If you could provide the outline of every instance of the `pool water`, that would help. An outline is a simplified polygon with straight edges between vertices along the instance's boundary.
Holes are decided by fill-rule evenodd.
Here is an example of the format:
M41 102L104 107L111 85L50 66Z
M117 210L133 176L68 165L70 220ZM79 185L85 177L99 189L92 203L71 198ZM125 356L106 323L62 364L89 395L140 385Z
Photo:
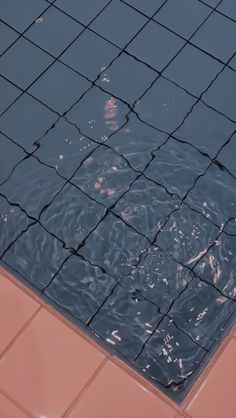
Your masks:
M26 284L107 348L124 360L175 400L182 400L235 320L236 306L236 90L236 10L234 0L182 0L177 3L173 0L65 0L11 1L3 0L1 6L0 87L1 91L0 124L0 262Z

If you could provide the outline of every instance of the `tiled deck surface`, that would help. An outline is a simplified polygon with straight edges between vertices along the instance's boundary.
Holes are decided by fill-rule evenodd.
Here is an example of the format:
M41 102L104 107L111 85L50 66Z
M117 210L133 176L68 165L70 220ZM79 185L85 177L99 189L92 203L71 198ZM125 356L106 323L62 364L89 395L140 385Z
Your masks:
M236 144L236 9L234 0L0 0L0 86L2 98L0 110L0 263L34 291L154 383L172 398L181 402L231 326L236 313L236 171L235 166ZM15 306L19 293L13 285L9 305L3 300L2 308L11 312L0 346L5 354L0 377L9 396L36 415L44 402L51 401L54 409L56 398L59 412L66 409L80 391L84 394L79 403L82 418L89 412L87 394L100 391L99 381L124 379L125 374L111 363L111 357L79 339L37 303L28 298L14 319ZM43 398L39 400L37 391L32 390L30 399L19 383L34 367L36 353L51 373L40 392ZM67 350L69 345L75 365L61 363L59 350ZM204 405L204 389L188 410L189 415L197 414L199 398ZM8 345L23 326L24 331L8 351ZM98 373L88 392L83 389L92 378L95 369ZM67 397L63 395L62 374L68 385ZM13 371L19 354L22 358L17 375ZM127 376L133 391L137 391L137 381ZM234 346L232 341L225 350L230 354ZM161 402L157 397L150 396L150 403ZM86 365L82 363L84 351L88 357ZM25 345L30 346L31 355L26 354ZM45 340L49 341L49 351L45 351ZM32 316L33 320L25 327L26 320ZM224 380L224 389L230 381Z
M235 418L235 377L236 331L226 338L215 357L211 361L201 377L183 403L178 406L117 358L109 354L51 308L34 295L0 267L0 324L1 328L0 363L0 418L145 418Z

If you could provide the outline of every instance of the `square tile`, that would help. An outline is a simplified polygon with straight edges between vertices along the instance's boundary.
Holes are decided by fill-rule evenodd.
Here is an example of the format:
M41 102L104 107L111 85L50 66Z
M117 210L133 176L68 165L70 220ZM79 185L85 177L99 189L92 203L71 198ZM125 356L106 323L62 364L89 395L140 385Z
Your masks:
M159 307L161 313L167 313L172 303L184 289L193 277L193 273L188 269L179 264L169 257L164 254L160 249L153 245L150 249L143 254L142 259L138 266L133 268L130 275L122 280L122 285L134 294L137 298L141 295L145 297L145 298Z
M21 37L16 43L12 45L10 49L0 58L0 73L21 88L24 89L28 88L31 83L53 62L53 59L47 54L32 44L27 40Z
M103 92L98 88L94 86L90 91L86 93L84 97L72 108L67 115L66 115L70 122L77 124L82 134L84 134L98 142L104 142L126 122L126 116L129 112L129 108L120 101L109 94Z
M236 69L236 56L235 54L229 63L229 67L230 65L235 71Z
M157 245L161 247L164 252L171 255L175 259L184 264L192 268L208 249L211 244L212 246L220 231L214 224L210 222L201 214L191 210L185 205L178 211L171 214L168 221L164 226L158 235L156 241Z
M234 399L234 389L235 375L233 366L236 353L236 342L232 338L217 361L211 369L207 377L204 381L204 390L199 391L199 396L195 397L188 407L187 412L191 414L191 417L196 418L204 415L207 410L209 417L216 418L221 418L225 415L232 418L234 414L232 404L232 399ZM216 401L220 398L220 402Z
M4 53L4 52L17 38L19 36L17 32L16 32L12 29L2 22L0 22L0 33L1 39L0 50L0 54Z
M90 79L91 80L95 80L101 71L107 67L118 54L119 54L120 50L110 43L101 37L89 30L85 30L79 37L64 53L60 58L60 60Z
M235 51L235 47L234 40L236 36L236 24L215 11L204 24L197 32L191 40L191 42L212 55L224 62L228 61ZM224 34L224 36L221 35Z
M182 47L184 45L185 41L161 26L157 22L150 21L144 28L135 38L128 47L127 50L132 54L142 61L148 64L154 68L158 71L162 71L168 64ZM152 48L149 46L152 45Z
M201 278L212 284L223 293L228 297L236 299L236 262L235 258L236 244L236 235L232 236L226 235L223 231L220 236L213 246L211 246L206 254L199 262L196 266L194 270L197 275Z
M0 75L0 85L1 97L0 110L0 114L2 114L15 100L21 93L21 90L16 87L12 84L10 83L2 77Z
M150 87L152 83L157 77L157 73L153 71L143 64L127 54L122 53L120 57L116 59L110 67L101 74L96 84L104 88L108 91L132 105L145 91L146 89Z
M18 409L18 407L14 404L7 398L2 394L0 394L0 408L2 415L3 413L4 418L10 418L14 417L23 418L27 418L27 416L25 413Z
M179 0L177 3L176 0L168 0L163 6L157 13L154 17L154 19L185 38L189 39L192 35L199 27L211 12L210 8L196 0L189 2L189 0Z
M223 66L217 61L212 58L208 55L202 52L188 43L183 49L177 56L164 72L163 75L177 83L181 86L197 97L201 95L210 84L217 74L219 73Z
M90 328L98 335L115 351L121 352L124 357L133 360L149 337L163 316L159 313L158 308L144 299L135 297L132 293L128 291L119 285L117 285L114 289L111 295L95 316L90 325Z
M55 5L57 7L65 12L74 18L86 25L98 15L104 7L108 4L109 0L96 0L96 2L92 2L87 0L80 0L79 2L76 0L56 0Z
M109 295L116 284L116 282L112 277L105 274L99 267L95 267L91 265L77 256L72 256L63 266L58 275L53 280L50 286L46 289L45 294L61 308L64 309L72 315L85 323L87 323L97 311Z
M8 110L0 119L0 127L2 132L30 152L36 147L35 143L40 137L44 136L46 131L56 122L57 116L54 112L51 111L27 94L23 94Z
M62 187L65 182L62 178L57 175L54 170L39 163L35 157L29 157L19 164L10 178L7 182L0 186L0 193L6 195L11 203L18 204L31 216L37 219L44 207L51 203L52 200Z
M170 133L174 132L182 122L196 100L184 91L167 80L161 77L145 95L141 100L136 103L135 110L141 119L157 128Z
M127 43L129 43L134 36L142 27L147 21L147 19L139 13L134 10L124 3L123 3L118 0L116 0L111 2L103 12L94 20L90 26L94 31L100 34L119 47L124 48Z
M184 391L187 379L199 366L206 353L206 351L193 342L192 339L175 327L172 321L165 317L145 346L136 362L137 366L140 367L144 374L154 382L156 381L168 388L172 396L176 396L178 392Z
M7 263L13 269L30 283L38 290L43 291L46 286L48 285L55 274L65 260L70 254L69 252L64 249L61 242L46 232L39 223L29 227L27 231L19 237L3 256L3 261Z
M236 218L236 183L235 179L222 168L215 164L212 164L205 175L199 178L193 190L187 195L186 201L190 207L201 211L205 216L218 225L221 226L230 218Z
M154 182L148 180L141 176L132 185L128 193L123 196L118 202L113 211L122 217L126 222L134 227L138 231L143 234L151 240L153 240L158 231L161 229L167 218L170 213L179 206L180 202L175 198L167 193L164 188L155 184Z
M176 300L171 309L169 314L174 320L178 327L189 335L202 346L207 349L209 349L222 331L226 322L235 310L235 306L233 302L224 297L213 287L195 278L184 291Z
M176 413L170 406L159 397L141 384L138 380L127 373L113 363L109 361L105 365L99 374L93 382L70 414L68 418L76 418L80 417L87 418L95 418L99 417L108 418L141 418L145 417L152 418L174 418ZM119 387L119 391L114 390L115 386Z
M117 152L125 157L129 162L134 169L139 171L143 171L148 163L152 157L152 152L165 142L168 137L167 135L155 129L140 121L136 115L133 112L128 115L128 122L116 133L109 139L109 146L113 148Z
M148 0L148 2L144 2L143 0L125 0L125 2L138 10L143 13L150 17L154 15L153 14L165 3L165 0Z
M82 31L84 27L56 8L51 6L42 16L43 20L39 22L35 21L33 25L29 28L25 34L25 37L29 39L49 53L56 57L64 51L68 46Z
M0 309L0 323L1 331L0 350L0 354L4 351L28 320L29 320L39 307L39 304L32 298L28 296L25 292L20 289L7 278L0 273L0 292L1 298ZM1 406L1 400L0 403ZM2 414L2 408L1 411Z
M187 144L177 142L171 138L166 144L154 153L155 157L145 171L145 175L167 188L169 192L183 198L186 194L193 186L198 176L203 174L211 161L194 148Z
M219 4L219 0L204 0L204 3L208 5L213 8L214 8Z
M80 134L78 130L74 126L70 124L62 117L55 125L53 129L50 130L42 140L38 141L39 148L37 150L34 155L40 159L43 162L50 165L56 169L59 174L69 179L77 169L85 157L98 145Z
M236 123L236 97L234 93L232 86L234 86L236 82L236 72L226 67L223 72L219 76L203 96L203 101L212 106L230 118Z
M64 241L67 247L71 247L76 249L87 236L90 231L94 229L105 213L105 208L89 198L75 187L69 184L64 187L64 188L56 197L52 204L50 205L42 215L40 220L47 230L51 232L60 239Z
M115 277L122 278L125 274L129 274L132 269L132 266L136 263L141 252L149 246L149 242L145 238L138 234L126 225L119 219L112 214L110 212L92 233L86 241L85 245L80 249L79 253L80 253L94 264L98 265L105 269L109 274Z
M0 184L7 180L7 179L11 174L16 164L20 162L26 155L25 154L20 147L18 147L4 136L0 133L0 147L1 151L0 156Z
M30 223L32 223L32 220L26 216L24 212L20 210L17 206L10 205L4 197L0 196L0 257L8 247L22 232L22 231L26 230Z
M100 365L104 358L104 356L64 324L58 319L43 309L36 317L15 344L1 363L0 372L0 387L4 389L14 399L28 410L32 416L43 416L54 417L62 416L65 411L70 405L92 376ZM24 385L22 385L22 376L24 376Z
M217 160L222 164L236 177L236 173L235 158L234 158L236 154L236 134L234 134L230 140L230 142L225 145L222 149L217 157Z
M37 19L49 5L45 1L41 0L37 0L37 2L32 2L32 0L23 0L20 2L17 0L11 0L11 3L7 0L1 0L1 19L3 20L18 31L22 33L33 22Z
M235 4L234 0L223 0L223 2L221 2L217 8L217 10L218 10L227 16L235 20L236 20L236 2Z
M109 148L102 145L91 154L83 163L71 181L86 193L99 202L109 207L115 204L121 195L129 189L131 183L137 176L135 172L130 168L125 160Z
M28 92L54 110L62 114L68 110L92 85L88 81L60 62L55 62L33 85Z
M204 103L198 102L193 108L191 113L187 117L183 123L174 134L175 137L188 142L198 148L202 152L208 154L212 158L214 158L220 149L228 139L235 129L235 125L223 116L205 105Z

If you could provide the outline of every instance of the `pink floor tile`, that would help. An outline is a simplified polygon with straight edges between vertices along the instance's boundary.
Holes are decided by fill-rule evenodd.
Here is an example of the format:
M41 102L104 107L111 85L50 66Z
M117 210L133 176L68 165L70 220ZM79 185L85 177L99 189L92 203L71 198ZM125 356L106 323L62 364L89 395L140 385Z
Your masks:
M234 400L236 392L235 389L235 374L236 342L233 337L221 355L213 366L205 380L195 394L187 409L187 411L192 418L235 418L236 416Z
M20 289L13 284L10 280L5 277L0 273L0 355L24 325L36 311L39 307L39 304L27 295Z
M17 406L16 406L3 395L0 392L0 417L3 418L29 418L29 415L26 414L19 410Z
M60 418L66 410L89 380L104 359L104 355L101 353L58 319L44 309L42 309L33 320L16 341L7 353L0 365L0 387L21 405L33 415L38 418L46 417L49 418Z
M73 412L72 411L68 418L174 418L177 412L142 385L136 380L117 366L109 361L104 367L79 401Z

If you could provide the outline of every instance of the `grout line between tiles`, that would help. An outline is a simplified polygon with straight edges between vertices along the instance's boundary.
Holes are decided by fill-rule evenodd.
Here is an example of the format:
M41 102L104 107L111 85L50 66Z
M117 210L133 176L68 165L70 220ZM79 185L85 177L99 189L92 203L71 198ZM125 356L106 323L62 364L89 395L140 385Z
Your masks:
M16 342L23 332L28 328L31 323L35 318L38 314L39 312L42 308L42 306L39 306L37 309L30 317L16 334L14 337L6 347L0 355L0 365L4 358L8 352L11 348ZM0 272L1 274L1 269Z
M108 361L108 357L105 357L94 373L82 389L78 394L74 400L62 415L62 418L69 418L69 414L72 412L83 396L89 389L90 387L96 379Z
M15 406L23 413L29 418L38 418L30 413L20 404L6 392L1 388L0 389L0 393L11 403ZM18 418L16 417L10 417L13 418ZM2 417L0 418L4 418L6 417Z

